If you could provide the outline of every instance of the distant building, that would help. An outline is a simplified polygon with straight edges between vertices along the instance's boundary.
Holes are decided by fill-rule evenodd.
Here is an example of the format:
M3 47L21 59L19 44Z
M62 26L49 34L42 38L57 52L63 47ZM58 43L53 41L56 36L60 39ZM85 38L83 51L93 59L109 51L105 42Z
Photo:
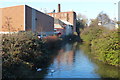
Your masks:
M64 25L63 27L64 23L60 20L58 19L54 19L54 30L57 35L57 33L61 33L62 36L64 33Z
M54 32L54 18L37 10L26 5L18 5L20 6L15 6L3 8L0 8L0 18L2 22L0 24L0 33L11 32L26 31L38 32L45 32L46 34L50 34Z
M73 32L77 31L76 30L76 13L74 11L66 12L61 12L61 8L59 3L58 6L58 12L56 13L49 13L47 14L55 18L56 19L63 20L69 22L71 25L72 23L73 28Z
M73 30L72 24L66 21L57 19L54 19L54 29L56 33L61 33L61 35L67 35L72 34L72 30Z

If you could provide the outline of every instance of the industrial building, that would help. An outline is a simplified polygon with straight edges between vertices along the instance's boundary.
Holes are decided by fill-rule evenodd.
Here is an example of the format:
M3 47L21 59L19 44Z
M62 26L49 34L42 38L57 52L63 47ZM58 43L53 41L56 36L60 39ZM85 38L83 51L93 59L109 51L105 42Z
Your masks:
M29 31L36 32L40 33L38 32L43 32L47 34L51 34L54 33L54 18L37 10L33 8L26 5L21 5L17 6L13 6L11 7L0 8L0 20L1 18L0 22L1 20L0 25L0 33L16 32L23 31Z
M71 31L75 32L76 30L76 13L74 11L62 12L61 11L61 7L59 3L58 6L58 12L56 14L55 12L49 13L47 14L55 18L56 19L58 19L62 21L62 22L69 23L71 26L72 24L73 30Z

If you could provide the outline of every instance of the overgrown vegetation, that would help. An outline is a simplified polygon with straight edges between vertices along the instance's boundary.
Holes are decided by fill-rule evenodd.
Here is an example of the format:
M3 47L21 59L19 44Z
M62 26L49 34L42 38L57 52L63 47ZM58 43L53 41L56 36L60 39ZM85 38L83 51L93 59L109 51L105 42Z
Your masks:
M41 68L45 66L46 64L47 66L48 60L49 60L51 55L52 55L51 52L50 48L52 47L53 48L57 48L61 45L57 46L59 45L56 45L60 43L60 41L58 42L59 39L57 39L50 41L49 38L45 40L41 40L37 37L38 36L30 32L22 32L24 33L7 34L3 35L2 41L4 42L2 42L3 48L2 62L3 70L2 68L3 78L23 78L28 77L28 73L30 78L31 77L34 76L34 73L32 73L36 70L36 66L38 68L40 67ZM52 45L48 43L51 43L52 41ZM30 75L31 73L31 76Z
M111 65L115 65L118 66L119 65L118 61L119 63L119 57L118 57L120 52L120 50L119 52L120 47L118 39L118 31L114 30L112 31L110 31L106 33L101 34L99 37L91 42L92 46L91 47L93 53L96 53L97 58L102 61Z
M89 44L91 49L91 52L94 56L95 57L101 61L108 64L116 66L120 66L119 61L119 52L120 54L119 48L120 50L119 39L118 40L119 36L118 34L119 34L118 30L109 30L101 26L94 25L87 28L83 28L85 29L81 32L81 37L85 43Z
M101 34L107 30L103 27L95 26L93 27L84 28L84 29L81 33L81 38L87 43L91 44L91 41L99 37L100 35Z

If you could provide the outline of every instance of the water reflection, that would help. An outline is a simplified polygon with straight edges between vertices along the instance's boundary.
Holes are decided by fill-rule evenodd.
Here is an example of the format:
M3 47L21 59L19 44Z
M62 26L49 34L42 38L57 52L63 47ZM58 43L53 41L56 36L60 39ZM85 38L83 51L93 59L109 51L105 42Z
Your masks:
M60 50L59 49L58 55L54 58L52 63L51 64L48 68L47 71L47 75L46 73L44 78L117 78L118 76L118 68L112 67L108 65L103 64L94 60L89 54L90 51L87 46L82 45L78 43L70 44L71 43L67 44ZM52 74L51 70L55 71Z
M98 75L94 72L95 66L96 65L92 64L92 61L91 63L86 55L84 55L84 54L81 50L77 50L75 45L71 44L67 44L63 47L64 48L60 50L58 55L54 60L54 61L49 68L48 73L46 76L46 78L99 78L99 75ZM51 71L49 70L54 69L55 71L51 77Z
M83 53L86 54L91 61L98 66L98 69L95 70L96 73L100 75L101 78L120 78L119 73L120 73L120 69L116 67L105 64L97 60L93 59L94 54L91 55L90 49L88 44L81 44L83 45L79 45L80 49L81 49L85 52Z

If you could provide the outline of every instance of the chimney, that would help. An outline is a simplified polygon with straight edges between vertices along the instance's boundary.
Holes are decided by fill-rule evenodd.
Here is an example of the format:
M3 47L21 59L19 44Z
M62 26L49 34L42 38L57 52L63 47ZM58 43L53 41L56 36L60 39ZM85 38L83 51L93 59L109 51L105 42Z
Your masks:
M58 6L58 12L61 12L61 8L59 3Z

